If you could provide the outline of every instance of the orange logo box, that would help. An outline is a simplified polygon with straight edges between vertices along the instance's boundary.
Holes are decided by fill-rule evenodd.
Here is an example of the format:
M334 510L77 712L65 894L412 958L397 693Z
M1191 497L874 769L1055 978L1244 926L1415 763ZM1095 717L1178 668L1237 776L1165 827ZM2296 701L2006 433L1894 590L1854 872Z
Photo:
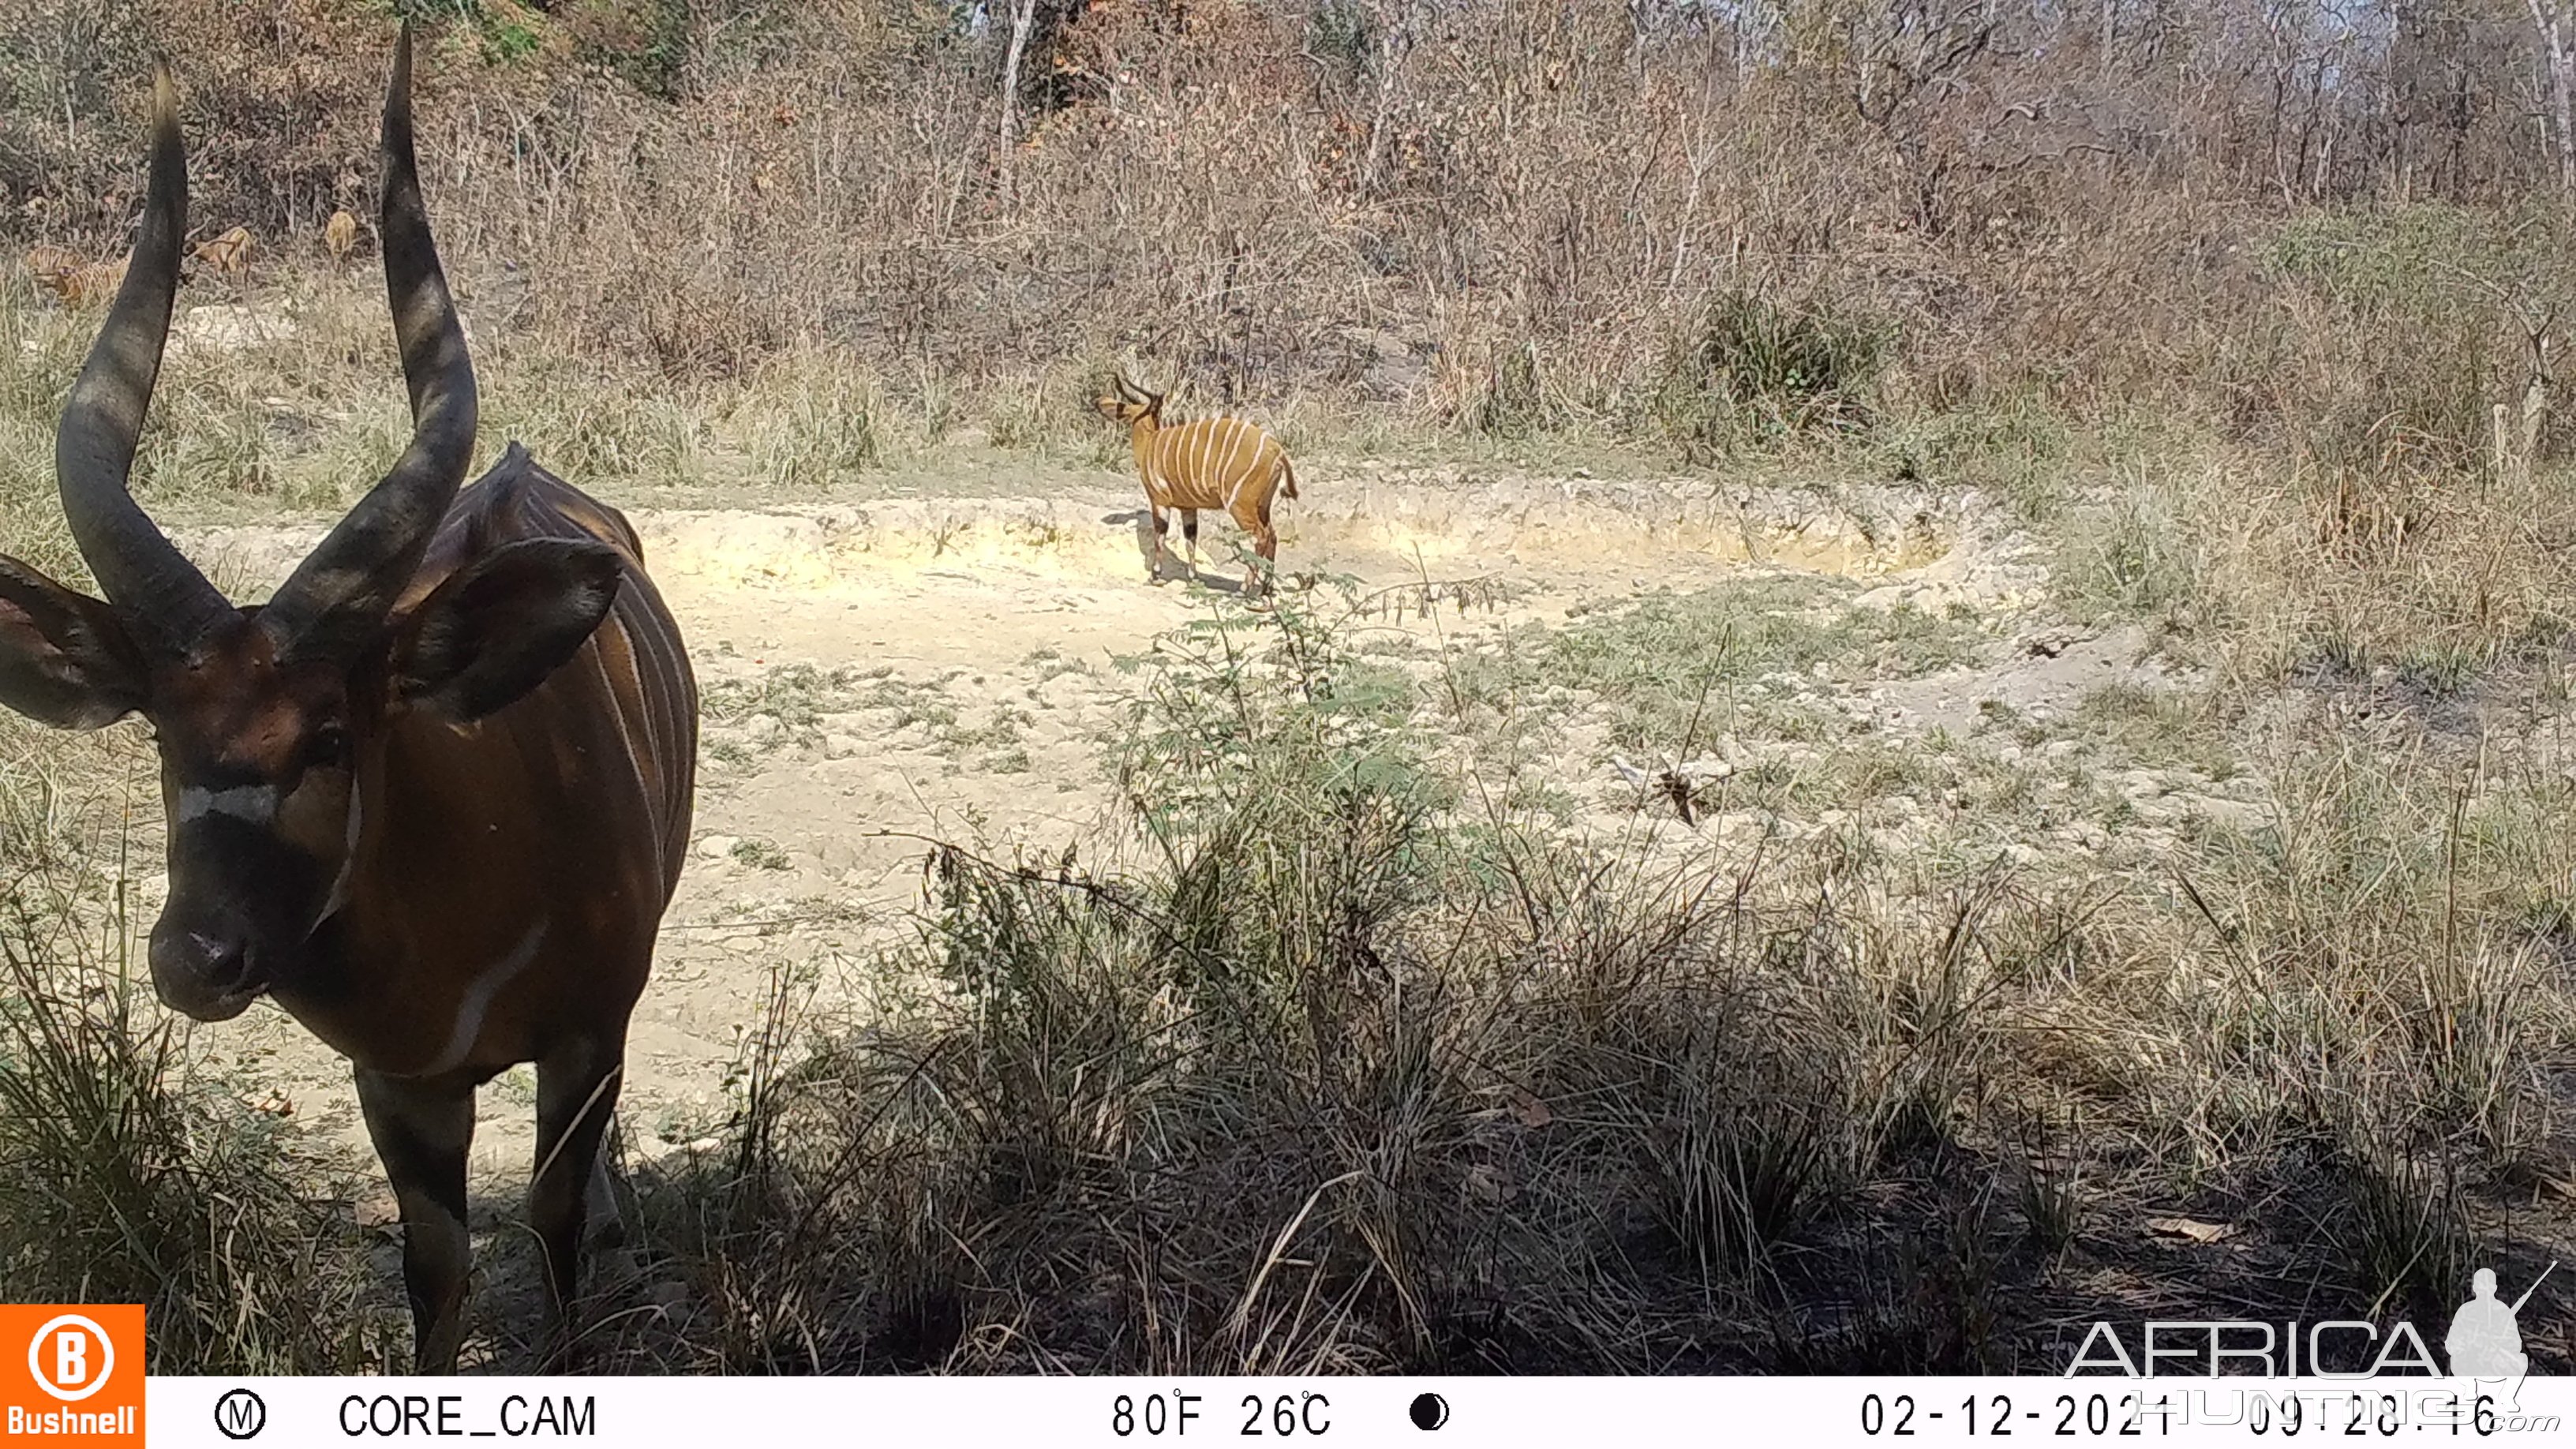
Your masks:
M144 1442L145 1358L145 1314L142 1305L64 1305L0 1305L0 1445L35 1443L87 1446L140 1445Z

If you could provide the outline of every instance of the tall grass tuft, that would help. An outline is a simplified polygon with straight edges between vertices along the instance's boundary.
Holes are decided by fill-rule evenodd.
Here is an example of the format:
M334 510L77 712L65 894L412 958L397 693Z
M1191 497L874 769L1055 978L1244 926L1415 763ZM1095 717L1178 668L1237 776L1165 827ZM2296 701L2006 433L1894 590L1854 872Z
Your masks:
M816 354L790 354L767 363L740 404L734 421L746 439L756 477L779 488L809 491L840 484L879 463L885 446L884 405L874 379L840 359Z
M274 1123L190 1065L172 1019L152 1007L121 962L104 959L55 877L29 870L0 886L0 962L8 997L0 1006L0 1290L12 1301L138 1302L146 1307L151 1371L189 1373L347 1372L381 1360L383 1347L360 1303L371 1275L353 1231L299 1184Z
M1663 431L1693 457L1704 457L1749 443L1774 442L1812 432L1848 432L1867 426L1874 418L1880 381L1896 354L1894 331L1883 321L1819 299L1783 304L1749 292L1731 290L1712 297L1696 326L1675 342L1665 361L1654 394L1654 409Z

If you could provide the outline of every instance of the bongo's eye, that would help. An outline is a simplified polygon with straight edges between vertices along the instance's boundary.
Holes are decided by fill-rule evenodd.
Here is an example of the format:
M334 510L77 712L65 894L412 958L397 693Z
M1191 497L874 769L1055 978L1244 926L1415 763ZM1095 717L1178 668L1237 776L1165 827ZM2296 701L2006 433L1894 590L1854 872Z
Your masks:
M311 736L306 747L306 768L343 768L348 764L350 749L349 738L346 729L336 725L323 727Z

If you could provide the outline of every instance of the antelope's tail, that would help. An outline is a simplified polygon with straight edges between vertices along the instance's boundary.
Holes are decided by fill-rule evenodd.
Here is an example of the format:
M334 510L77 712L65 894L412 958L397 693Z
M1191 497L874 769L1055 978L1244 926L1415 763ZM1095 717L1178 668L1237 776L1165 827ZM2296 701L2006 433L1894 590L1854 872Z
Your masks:
M1293 500L1299 497L1293 466L1283 452L1280 465L1284 481L1283 492L1285 497Z

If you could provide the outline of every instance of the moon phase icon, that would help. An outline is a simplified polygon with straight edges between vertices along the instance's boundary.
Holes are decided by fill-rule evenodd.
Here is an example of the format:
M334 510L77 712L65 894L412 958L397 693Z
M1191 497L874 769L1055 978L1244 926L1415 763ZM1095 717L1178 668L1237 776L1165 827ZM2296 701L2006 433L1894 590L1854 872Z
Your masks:
M1409 1412L1412 1423L1420 1430L1433 1431L1442 1428L1450 1417L1450 1407L1443 1396L1435 1392L1423 1392L1412 1400Z

